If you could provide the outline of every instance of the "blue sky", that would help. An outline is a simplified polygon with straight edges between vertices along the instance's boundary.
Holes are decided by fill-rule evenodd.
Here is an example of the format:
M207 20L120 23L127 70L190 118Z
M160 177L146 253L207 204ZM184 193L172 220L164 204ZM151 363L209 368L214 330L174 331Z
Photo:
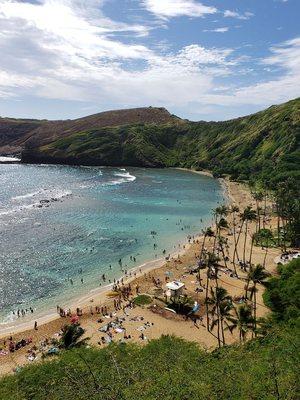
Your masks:
M223 120L251 113L269 106L300 96L300 35L299 28L300 0L84 0L32 0L28 1L0 0L0 116L57 119L74 118L106 110L146 106L162 106L181 117L196 120Z

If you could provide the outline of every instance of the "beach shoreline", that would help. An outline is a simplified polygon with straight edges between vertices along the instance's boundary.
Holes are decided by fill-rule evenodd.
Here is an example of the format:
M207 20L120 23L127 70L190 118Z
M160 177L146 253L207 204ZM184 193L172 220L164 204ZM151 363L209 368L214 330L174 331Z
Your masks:
M196 327L192 322L178 317L160 315L145 307L135 307L130 313L130 317L126 317L124 325L127 333L131 335L131 341L141 344L145 344L149 340L158 338L162 335L173 335L198 343L203 349L212 350L217 346L217 338L208 331L203 323ZM136 276L132 276L126 280L125 285L131 284L132 290L135 294L135 285L141 288L141 293L155 295L153 291L154 287L153 280L159 278L161 282L165 281L166 272L170 271L174 280L178 279L184 282L189 293L192 294L197 286L197 280L187 273L190 267L197 264L197 256L201 249L203 236L199 233L184 250L182 245L175 253L176 257L167 262L161 259L153 261L161 263L151 265L147 272L143 271ZM80 318L80 323L89 339L89 344L98 347L101 336L99 321L104 317L91 311L97 306L107 306L109 310L114 310L113 299L108 295L109 289L98 295L98 291L94 292L92 296L84 297L85 308L83 308L83 314ZM14 342L23 338L32 338L33 343L37 346L46 339L57 337L63 326L68 323L70 318L62 318L58 316L51 321L38 326L38 330L34 330L32 325L25 329L21 329L13 335ZM247 186L241 183L233 182L225 177L224 182L227 188L229 202L238 205L241 210L248 205L255 207L255 202ZM240 271L240 278L231 277L222 271L219 281L232 297L241 295L244 291L246 274ZM26 347L0 359L3 374L12 372L16 366L27 364ZM138 331L141 323L130 322L132 317L141 319L141 315L145 321L150 321L151 328L147 334L147 341L141 341ZM270 248L266 258L266 270L273 273L277 270L273 259L280 254L280 249ZM260 285L257 295L257 317L263 317L269 312L268 308L264 305L262 296L264 288ZM256 264L264 262L265 252L259 247L254 246L253 251L252 262ZM238 335L227 333L226 343L231 344L238 340ZM201 306L202 313L205 313L204 300L204 293L195 295ZM233 254L233 246L232 237L228 235L229 245L229 253ZM124 317L124 312L120 310L113 313L113 318ZM0 335L2 341L9 336L8 332ZM116 334L114 340L122 340L122 334ZM248 227L255 233L255 225ZM213 246L208 238L206 246ZM275 226L276 218L269 222ZM250 241L247 245L248 252L251 246ZM242 246L239 250L242 254ZM180 251L180 259L177 258Z
M56 320L60 320L59 314L48 309L48 310L35 316L37 314L28 315L28 319L22 322L17 320L10 322L0 324L0 339L10 336L27 332L32 329L35 321L38 323L38 326L49 324ZM85 293L81 293L80 296L71 299L64 304L62 308L74 310L79 307L86 311L93 301L94 303L94 298L97 297L97 302L104 303L114 284L115 283L109 283L107 285L90 289ZM125 285L130 283L142 274L148 273L155 269L162 268L166 263L166 257L162 257L157 259L152 259L132 268L128 269L128 274L115 279L120 281L123 278ZM171 259L182 255L189 250L190 245L186 237L185 241L182 240L178 249L170 254ZM193 169L181 168L172 168L172 169L194 173L212 178L214 176L208 171L198 171ZM223 195L226 198L228 191L225 181L218 179L224 190ZM200 240L204 237L200 233L193 235L196 240ZM136 272L139 272L141 269L141 273L136 276L132 275Z

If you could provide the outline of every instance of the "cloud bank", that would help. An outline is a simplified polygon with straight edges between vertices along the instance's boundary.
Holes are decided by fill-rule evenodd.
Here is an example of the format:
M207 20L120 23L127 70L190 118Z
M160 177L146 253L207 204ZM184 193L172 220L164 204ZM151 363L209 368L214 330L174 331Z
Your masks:
M103 11L104 1L90 0L83 2L79 0L43 0L35 2L0 0L0 45L1 49L0 68L0 99L21 99L27 96L44 99L86 102L87 105L96 104L99 111L103 109L142 106L149 105L164 106L175 112L179 110L182 116L190 115L191 107L194 111L206 109L212 116L218 106L233 107L243 105L263 105L284 101L299 95L300 89L300 37L270 47L268 56L258 61L258 67L278 70L280 74L268 79L243 86L235 85L227 79L248 73L247 64L249 58L238 55L236 49L228 47L205 47L198 43L192 43L174 51L167 51L151 45L142 39L147 37L153 28L150 24L127 23L115 21L105 16ZM150 12L163 17L173 17L184 15L202 16L216 12L214 7L207 7L196 1L149 1L142 2Z

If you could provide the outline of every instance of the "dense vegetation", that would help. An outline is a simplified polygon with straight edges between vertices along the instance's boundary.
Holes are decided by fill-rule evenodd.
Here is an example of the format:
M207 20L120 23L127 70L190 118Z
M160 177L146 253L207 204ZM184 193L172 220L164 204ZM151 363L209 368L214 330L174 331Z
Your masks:
M300 260L293 260L288 265L282 266L278 266L279 277L272 277L268 282L268 287L264 295L265 304L273 311L272 316L276 322L283 323L296 324L300 322Z
M0 381L0 398L8 400L41 400L76 399L80 400L121 399L135 400L173 399L177 400L202 399L261 399L275 399L296 400L299 395L298 377L299 365L299 286L300 260L296 260L288 265L279 267L279 276L270 280L264 297L274 312L264 324L264 335L243 344L226 346L212 352L206 352L193 343L189 343L177 338L165 336L142 347L130 344L111 345L104 349L81 348L64 351L62 355L52 360L27 367L15 375L6 377Z
M272 186L288 177L299 178L300 174L300 150L299 146L300 124L300 98L287 103L277 106L273 106L266 110L249 116L223 122L194 122L172 119L166 123L148 123L130 124L119 126L76 130L58 139L39 147L30 146L23 154L24 161L41 161L80 164L147 166L160 167L172 167L177 166L191 168L212 170L216 175L228 174L234 179L256 180L260 179L266 181Z

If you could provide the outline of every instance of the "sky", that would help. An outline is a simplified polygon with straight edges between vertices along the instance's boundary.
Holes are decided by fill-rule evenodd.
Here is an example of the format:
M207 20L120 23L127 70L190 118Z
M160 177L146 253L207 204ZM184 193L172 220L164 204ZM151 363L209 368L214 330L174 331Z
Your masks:
M112 109L155 106L167 108L173 114L193 120L223 120L253 113L265 108L300 96L300 0L84 0L0 0L0 116L28 118L59 119L75 118Z

